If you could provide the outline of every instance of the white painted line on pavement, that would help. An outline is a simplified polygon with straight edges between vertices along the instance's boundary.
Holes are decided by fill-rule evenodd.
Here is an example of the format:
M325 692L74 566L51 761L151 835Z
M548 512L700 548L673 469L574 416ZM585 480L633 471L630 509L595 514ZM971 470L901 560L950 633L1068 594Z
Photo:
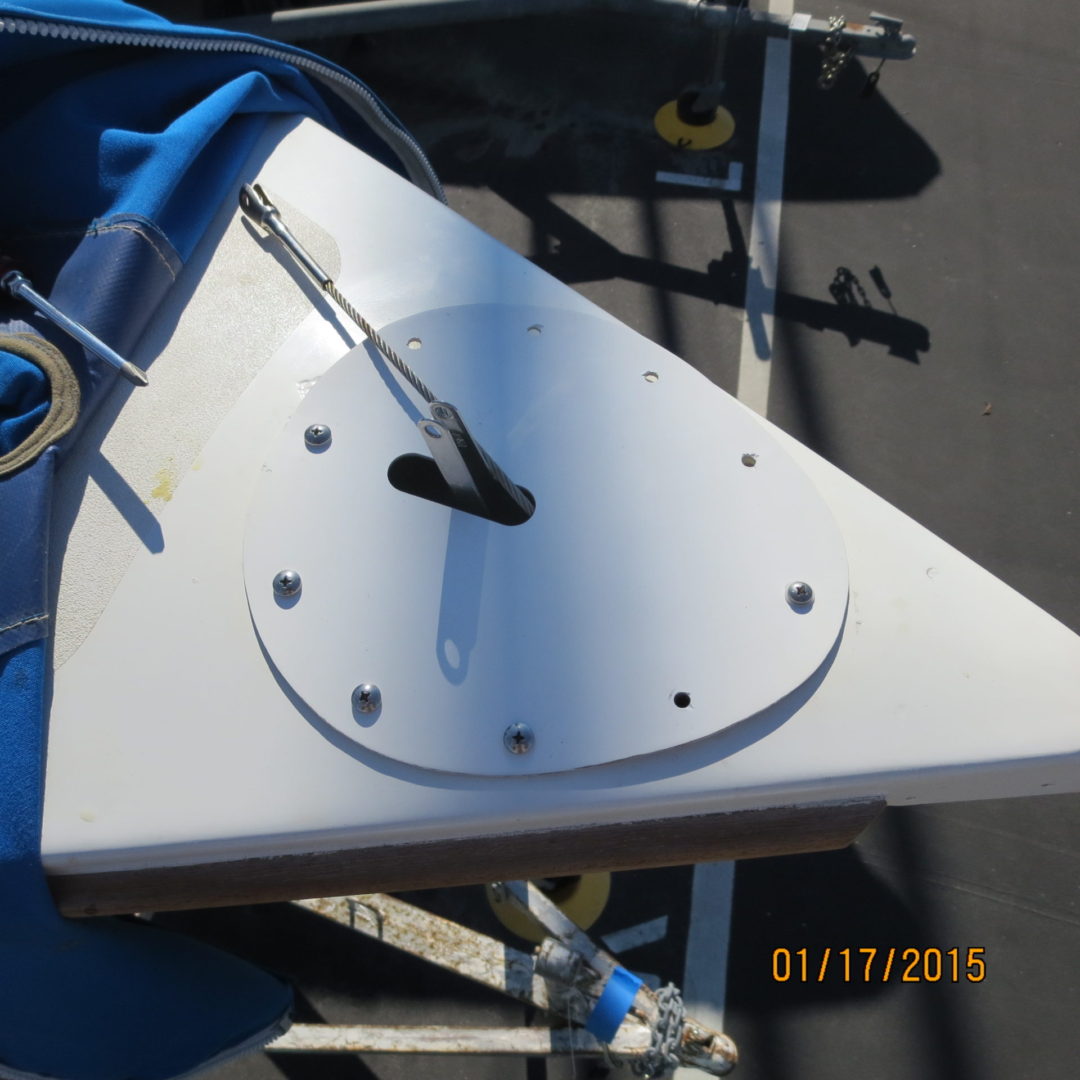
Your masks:
M733 192L739 191L742 185L743 167L741 162L730 162L727 178L711 177L665 171L657 171L655 178L657 182L688 186L712 188Z
M640 946L661 940L667 935L668 925L668 917L663 915L657 918L605 935L601 939L607 949L614 953L618 954Z
M691 915L687 942L682 991L687 1013L697 1021L717 1031L723 1031L735 864L731 861L698 864L694 871L691 898ZM701 1075L695 1069L679 1068L674 1071L675 1080L690 1080Z
M740 356L737 398L761 415L766 416L771 365L790 79L790 39L786 38L767 41L758 138L755 189L751 223L747 293ZM734 885L735 863L730 861L696 865L694 872L682 992L688 1014L712 1029L723 1032ZM794 0L768 0L769 11L792 16ZM674 1080L690 1080L698 1072L681 1067L674 1072Z
M771 367L785 153L789 100L791 43L788 38L767 40L758 141L755 189L748 249L749 261L744 321L740 349L737 398L761 415L766 415ZM792 0L774 0L769 6L771 11L791 15Z

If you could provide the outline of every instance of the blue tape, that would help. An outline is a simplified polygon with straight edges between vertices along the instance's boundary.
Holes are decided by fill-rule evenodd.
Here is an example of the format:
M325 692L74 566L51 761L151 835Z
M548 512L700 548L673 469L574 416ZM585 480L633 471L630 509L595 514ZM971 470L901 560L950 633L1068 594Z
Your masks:
M629 1011L642 980L624 968L620 966L614 969L585 1025L586 1030L603 1043L611 1043L623 1020Z

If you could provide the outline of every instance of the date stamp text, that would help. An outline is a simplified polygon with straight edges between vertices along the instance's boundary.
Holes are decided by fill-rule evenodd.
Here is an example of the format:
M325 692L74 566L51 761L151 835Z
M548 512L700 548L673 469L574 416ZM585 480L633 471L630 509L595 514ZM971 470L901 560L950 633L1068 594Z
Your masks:
M843 982L880 983L896 982L909 983L967 982L980 983L987 977L985 948L885 947L837 948L826 946L818 949L777 947L772 950L772 981L779 983Z

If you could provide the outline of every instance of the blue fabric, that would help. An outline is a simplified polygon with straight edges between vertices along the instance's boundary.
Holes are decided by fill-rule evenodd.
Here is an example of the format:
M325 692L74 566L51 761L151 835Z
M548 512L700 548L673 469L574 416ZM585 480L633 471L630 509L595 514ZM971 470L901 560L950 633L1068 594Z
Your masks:
M614 969L585 1025L586 1030L603 1043L610 1043L631 1007L642 980L623 967L619 966Z
M26 439L45 417L49 404L49 391L47 379L42 371L31 362L0 349L0 457L11 452Z
M5 161L5 204L0 210L0 230L8 232L7 247L21 254L18 236L72 228L81 235L92 221L106 222L120 215L153 221L184 260L188 256L271 115L307 114L403 173L401 162L336 95L319 87L288 62L244 53L187 51L177 52L138 46L103 46L74 39L0 32L0 69L6 69L4 111L0 123L0 150ZM102 29L146 30L169 37L195 38L209 42L254 42L301 59L313 55L290 46L206 28L181 27L118 0L42 0L34 4L0 3L0 18L23 15ZM402 127L384 108L389 124Z
M5 92L0 118L0 255L8 255L57 306L124 351L135 341L221 202L231 197L237 171L272 115L302 112L392 164L401 165L336 96L317 87L288 62L226 52L173 52L143 46L87 44L76 37L0 32L0 60ZM0 1074L80 1080L163 1080L184 1074L273 1030L288 1013L292 994L278 979L215 949L146 925L116 920L65 921L52 905L40 859L49 678L47 553L54 467L117 376L13 300L0 303L0 329L34 328L63 349L81 381L83 417L73 433L15 474L0 478ZM0 24L18 29L18 16L207 39L258 40L180 26L116 0L40 0L29 5L0 2ZM48 407L48 382L33 364L0 351L0 455L14 449L39 424ZM308 54L274 43L274 48L300 57Z
M47 668L45 639L22 645L0 657L0 745L4 746L0 774L0 1056L0 1076L10 1069L24 1075L92 1080L162 1080L183 1074L261 1034L287 1014L292 998L285 984L249 964L203 944L144 925L110 919L79 922L62 919L54 910L41 870L39 856L41 800L43 690ZM51 474L52 451L38 461Z
M4 155L7 161L33 161L33 168L11 168L7 179L5 216L34 232L128 215L156 222L181 258L185 260L222 201L268 119L273 114L309 113L329 127L337 127L327 108L298 72L284 70L273 75L251 69L250 58L218 54L199 58L196 78L190 73L191 56L180 54L148 58L81 78L77 97L64 86L4 130L0 145L21 151Z
M3 585L0 595L0 655L48 634L46 561L49 514L49 502L42 495L51 493L54 453L51 449L30 465L0 483L0 581ZM21 761L7 761L6 743L0 742L5 754L0 754L0 788L25 779ZM40 703L40 693L28 690L10 700L15 714L20 719L31 715L24 710L27 702ZM0 802L0 853L4 831L9 827L23 827L16 820L5 815ZM0 717L7 712L10 703L6 694L0 694ZM35 704L34 725L40 727L40 704ZM0 869L0 895L4 886ZM20 723L31 723L23 718Z
M29 4L3 4L4 12L31 17L36 16L107 28L121 27L132 30L162 31L178 33L187 32L189 28L178 27L163 16L118 0L38 0Z

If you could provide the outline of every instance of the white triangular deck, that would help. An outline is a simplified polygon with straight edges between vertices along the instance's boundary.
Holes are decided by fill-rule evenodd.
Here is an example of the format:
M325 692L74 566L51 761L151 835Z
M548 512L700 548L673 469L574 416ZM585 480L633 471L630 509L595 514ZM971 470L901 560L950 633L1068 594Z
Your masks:
M150 365L151 387L110 402L61 478L58 521L75 521L63 556L45 810L44 858L57 873L277 854L882 795L895 804L1080 790L1080 637L837 469L737 404L700 376L344 143L308 122L275 127L243 178L258 177L348 294L380 328L436 311L489 306L492 319L537 309L626 353L635 396L680 385L693 433L709 414L725 422L700 433L699 461L732 450L761 454L756 467L737 466L722 482L767 487L768 454L784 451L807 479L790 481L801 511L771 503L760 558L776 559L777 607L758 617L772 586L750 582L747 602L714 625L711 604L692 602L686 626L667 610L668 629L650 639L665 656L615 653L602 671L604 616L582 582L582 610L548 640L513 654L519 676L539 671L527 699L550 682L553 694L530 718L537 730L536 757L506 755L500 734L514 716L513 683L495 679L463 709L454 704L467 679L395 684L392 710L415 724L401 740L374 734L390 708L369 729L317 699L327 677L308 677L342 641L340 627L317 639L319 624L357 606L345 583L338 608L325 591L323 613L303 626L313 656L303 663L266 621L283 613L261 603L257 583L281 561L271 548L287 531L289 490L308 516L321 505L303 479L281 490L272 472L295 429L356 339L319 309L231 206L225 208L134 360ZM483 531L453 523L451 510L428 503L413 509L428 523L370 551L358 540L381 525L352 511L358 548L343 562L377 579L409 567L422 586L403 611L431 632L417 656L434 657L440 600L425 577L443 567L455 527L465 543L453 583L485 557L469 544ZM707 566L673 521L637 537L627 575ZM793 614L784 603L786 561L804 539L818 546L815 611ZM500 578L494 575L477 640L512 635L522 595L505 599L505 628L492 627ZM792 669L791 621L818 617L819 635ZM728 499L704 527L715 530L717 561L739 504ZM562 711L561 753L543 760L544 716ZM362 633L354 650L355 682L382 680L368 670ZM682 730L670 694L689 690L693 720ZM673 429L668 475L677 479L686 431ZM759 661L776 693L749 692ZM754 535L743 531L736 542L741 560L752 559ZM482 408L477 435L494 439L497 425ZM538 497L538 516L559 496L555 480ZM631 708L642 694L658 694L662 710ZM570 396L549 411L555 439ZM846 554L847 606L835 594ZM641 381L645 362L660 381ZM602 464L617 471L619 452Z

